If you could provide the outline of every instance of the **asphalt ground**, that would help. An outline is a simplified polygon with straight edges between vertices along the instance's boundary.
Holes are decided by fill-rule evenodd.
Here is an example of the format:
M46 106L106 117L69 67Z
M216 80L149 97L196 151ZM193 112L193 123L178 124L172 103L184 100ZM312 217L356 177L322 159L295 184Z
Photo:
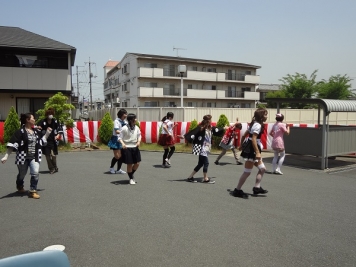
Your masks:
M356 266L356 218L355 207L356 177L354 169L338 169L332 172L316 170L320 165L318 160L314 160L316 168L293 165L293 156L287 156L282 170L284 175L265 174L261 185L270 192L266 196L251 196L246 200L232 197L230 193L236 185L244 167L235 165L231 154L222 158L218 167L213 163L217 155L210 155L209 177L215 180L216 184L189 183L185 180L197 163L198 158L192 154L175 153L172 159L172 168L161 168L162 152L142 152L142 163L135 175L138 185L128 185L128 175L107 173L112 155L110 151L93 151L89 152L62 152L58 158L59 172L52 175L48 173L46 161L42 161L38 189L41 199L37 200L15 193L16 166L14 162L15 154L10 155L8 162L0 165L0 258L42 250L47 246L59 244L64 246L72 266L267 266ZM245 192L251 193L257 169L254 169L243 188ZM271 170L271 153L263 153L267 169ZM29 187L29 173L25 179L25 188ZM202 170L195 176L198 180L203 178ZM305 162L314 162L310 157ZM351 166L356 163L351 159Z

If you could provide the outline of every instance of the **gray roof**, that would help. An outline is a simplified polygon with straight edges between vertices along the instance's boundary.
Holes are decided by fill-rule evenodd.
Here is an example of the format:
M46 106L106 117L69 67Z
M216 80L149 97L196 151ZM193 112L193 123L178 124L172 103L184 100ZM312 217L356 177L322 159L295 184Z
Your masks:
M259 84L258 86L258 90L259 90L262 91L260 90L275 91L280 90L280 85L278 84Z
M278 103L304 103L317 104L323 107L323 108L327 115L331 112L356 112L356 100L346 100L324 99L305 99L285 98L266 98L266 100Z
M262 67L260 66L253 65L242 63L233 62L219 61L213 60L197 59L193 58L175 57L169 56L155 55L149 54L131 53L126 53L124 57L125 58L127 54L131 54L135 55L140 58L151 58L167 60L172 60L196 63L215 64L219 64L235 66L249 67L251 68L258 69Z
M0 47L22 48L33 49L40 49L57 50L70 51L75 53L76 48L72 46L59 42L54 40L31 32L17 27L0 26Z

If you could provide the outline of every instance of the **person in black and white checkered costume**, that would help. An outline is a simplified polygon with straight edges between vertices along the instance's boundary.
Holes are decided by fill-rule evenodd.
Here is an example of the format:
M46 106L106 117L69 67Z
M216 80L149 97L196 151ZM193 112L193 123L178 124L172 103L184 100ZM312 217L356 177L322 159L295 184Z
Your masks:
M49 128L43 136L41 131L36 129L34 116L30 113L25 114L21 114L21 128L14 133L7 145L7 152L1 160L4 164L13 150L16 150L16 156L15 163L17 166L19 172L17 176L16 185L18 193L25 193L24 186L24 180L29 167L31 176L30 185L29 197L36 199L41 198L37 193L37 187L39 176L39 165L41 160L42 152L41 147L47 145L47 139L53 129Z
M208 170L209 163L208 156L210 152L212 141L212 135L218 136L222 136L224 133L224 128L211 127L211 121L212 115L204 115L203 119L199 125L194 129L185 134L184 137L188 142L192 143L192 154L200 156L197 164L193 171L187 179L188 182L196 182L193 177L203 166L203 171L204 177L202 181L204 183L212 184L216 182L210 179L209 179L207 174Z

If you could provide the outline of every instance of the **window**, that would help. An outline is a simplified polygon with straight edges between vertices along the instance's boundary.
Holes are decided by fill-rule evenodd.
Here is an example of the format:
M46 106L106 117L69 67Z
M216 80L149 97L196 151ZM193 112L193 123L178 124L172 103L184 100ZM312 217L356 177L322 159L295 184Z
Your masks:
M188 70L192 71L196 71L199 69L195 66L188 66Z
M208 102L207 105L207 107L212 107L212 103L210 102Z
M123 93L125 91L127 91L127 83L126 83L122 85L122 89Z
M212 90L216 90L216 85L212 85L212 89L211 87Z
M37 110L45 108L44 107L44 103L49 99L47 98L18 98L16 99L17 109L17 113L19 114L24 113L28 113L28 112L34 115L35 119L38 119L39 116L36 114Z
M216 68L207 68L207 72L212 72L216 73Z
M175 102L165 101L164 104L165 107L176 107L176 106Z
M157 84L158 83L146 82L144 83L144 87L148 87L153 88L154 87L158 87Z
M178 92L175 91L175 84L165 84L163 90L163 95L178 95Z
M163 70L163 76L176 76L176 67L175 65L171 65L165 64Z
M156 107L159 105L157 104L159 103L150 101L148 102L144 102L144 107Z
M149 68L157 68L157 64L155 63L146 63L145 62L144 67Z
M238 97L238 93L236 87L234 86L228 86L227 95L227 97Z
M244 87L246 88L242 88L242 92L249 91L251 91L251 88L249 87Z
M126 63L122 69L122 74L128 74L129 72L129 63L127 63L127 65Z
M188 84L188 89L198 89L198 85L196 84Z

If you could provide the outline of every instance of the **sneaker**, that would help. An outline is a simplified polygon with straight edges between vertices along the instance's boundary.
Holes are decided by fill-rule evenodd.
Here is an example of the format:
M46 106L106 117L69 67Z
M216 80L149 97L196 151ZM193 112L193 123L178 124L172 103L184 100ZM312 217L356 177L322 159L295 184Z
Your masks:
M27 192L26 191L24 188L24 187L18 187L17 190L17 192L22 194Z
M239 190L236 188L235 188L232 194L234 197L242 198L244 199L248 199L248 194L244 193L243 190Z
M134 179L132 179L135 183L135 184L139 183Z
M214 184L215 182L215 181L210 179L206 180L204 180L203 178L202 183L209 184Z
M197 183L196 179L195 181L193 177L189 178L187 178L187 182Z
M253 192L255 195L260 194L264 194L268 193L268 191L263 189L262 187L257 188L259 187L253 187Z
M37 199L41 198L40 197L37 193L36 191L30 191L29 194L29 198Z
M129 184L131 185L135 185L136 183L134 179L130 179Z
M121 169L115 172L117 174L126 174L126 172Z
M284 174L279 170L277 170L273 172L273 174L282 175Z
M214 162L215 165L219 165L219 162L217 161Z
M167 157L165 160L165 162L167 165L171 165L170 161Z
M109 170L111 174L115 174L116 172L114 168L110 168Z

